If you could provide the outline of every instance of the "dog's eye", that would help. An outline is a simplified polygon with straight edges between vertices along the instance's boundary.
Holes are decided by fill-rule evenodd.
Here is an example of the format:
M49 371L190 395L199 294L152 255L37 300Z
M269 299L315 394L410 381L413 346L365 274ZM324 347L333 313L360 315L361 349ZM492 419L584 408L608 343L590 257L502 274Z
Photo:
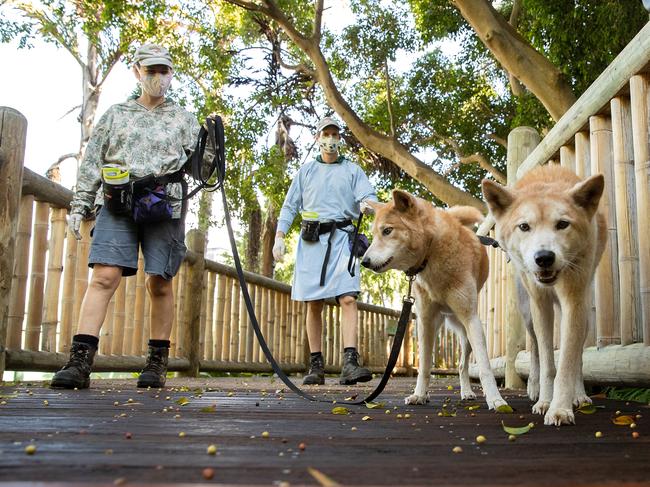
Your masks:
M519 229L524 232L528 232L530 229L530 228L529 224L525 223L522 223L518 225L518 227Z
M385 236L389 235L392 232L393 228L391 227L387 227L382 230L382 234Z
M563 220L559 220L556 225L556 228L559 230L566 229L571 224L567 221Z

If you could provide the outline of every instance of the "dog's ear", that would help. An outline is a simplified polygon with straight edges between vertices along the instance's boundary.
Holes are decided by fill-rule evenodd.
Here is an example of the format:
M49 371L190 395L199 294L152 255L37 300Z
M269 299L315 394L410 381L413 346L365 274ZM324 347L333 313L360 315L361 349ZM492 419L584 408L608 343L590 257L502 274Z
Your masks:
M515 198L511 190L493 181L486 179L482 180L482 193L490 211L494 217L498 217L503 214L513 202Z
M577 205L585 209L590 218L593 216L597 210L604 188L604 178L602 174L597 174L575 185L569 192L570 195Z
M394 204L395 209L401 212L407 212L411 211L415 208L416 202L415 198L409 193L405 191L395 189L392 193Z

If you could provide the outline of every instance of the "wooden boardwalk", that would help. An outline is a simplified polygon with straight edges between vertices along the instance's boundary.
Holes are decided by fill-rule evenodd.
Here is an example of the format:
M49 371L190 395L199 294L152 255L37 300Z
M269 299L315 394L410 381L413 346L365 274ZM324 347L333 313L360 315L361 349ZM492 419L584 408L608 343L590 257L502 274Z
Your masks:
M516 393L504 393L516 412L508 415L489 412L482 401L459 404L457 379L437 379L429 405L404 407L403 398L414 386L414 379L393 379L379 400L385 405L378 409L350 406L351 415L332 415L332 407L344 405L346 397L370 390L370 386L340 388L332 377L325 388L315 389L319 395L338 399L338 404L310 403L284 390L278 379L252 378L172 379L165 390L136 391L134 380L93 382L89 391L54 391L39 383L11 385L0 387L0 482L30 485L75 483L115 485L193 483L249 485L329 485L324 481L319 482L308 472L311 467L341 485L630 485L650 482L650 410L646 405L595 398L595 403L605 407L590 415L578 414L576 426L559 428L542 426L541 417L530 414L530 401ZM501 421L512 427L535 423L533 430L510 442ZM615 425L611 419L618 411L636 417L637 429ZM456 416L438 416L444 403ZM203 475L206 467L214 470L214 478L206 480ZM29 444L37 447L31 456L24 451ZM207 454L208 445L216 445L216 455ZM476 436L485 435L485 443L477 444ZM468 404L481 405L477 410L467 409ZM462 447L462 453L452 453L455 446Z

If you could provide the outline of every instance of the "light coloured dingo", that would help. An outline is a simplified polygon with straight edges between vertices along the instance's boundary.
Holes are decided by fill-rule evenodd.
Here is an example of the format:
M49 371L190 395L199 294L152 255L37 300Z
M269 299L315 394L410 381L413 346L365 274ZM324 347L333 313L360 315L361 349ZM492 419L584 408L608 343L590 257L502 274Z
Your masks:
M362 265L378 272L395 269L416 275L414 290L418 332L419 364L415 393L405 398L405 404L423 404L427 402L434 341L446 317L447 324L458 334L461 349L459 370L462 399L475 399L471 386L468 369L468 360L472 349L478 364L480 380L489 409L495 409L508 405L499 392L489 361L484 333L478 314L478 294L488 276L488 260L486 251L476 236L468 227L482 220L483 216L477 209L469 207L454 207L445 210L434 207L431 203L400 190L393 190L392 200L385 204L370 202L376 213L372 231L373 241L362 259Z
M589 293L594 274L607 242L606 220L598 208L604 185L603 175L595 175L582 181L574 172L556 165L548 165L530 171L510 189L488 180L483 180L483 194L496 223L496 237L500 245L509 255L530 300L533 345L528 390L530 398L537 401L532 408L534 413L545 414L544 422L548 425L574 424L573 406L591 402L585 391L582 376L582 352L588 328ZM553 351L554 304L559 305L561 312L561 337L559 361L556 375Z

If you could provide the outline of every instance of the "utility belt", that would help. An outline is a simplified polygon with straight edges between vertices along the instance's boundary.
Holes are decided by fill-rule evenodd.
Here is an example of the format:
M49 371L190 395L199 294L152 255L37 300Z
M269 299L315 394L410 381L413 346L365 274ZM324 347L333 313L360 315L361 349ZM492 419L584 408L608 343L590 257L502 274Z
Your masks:
M132 217L136 223L153 223L172 219L173 214L172 201L182 201L181 217L185 218L187 194L187 184L183 176L183 170L161 176L151 175L131 180L127 171L114 168L105 168L102 180L103 184L104 206L114 214ZM166 186L171 183L181 183L183 198L175 198L167 194Z
M301 224L301 238L308 242L314 242L319 241L319 236L323 234L330 233L327 244L327 248L321 270L320 283L320 287L324 286L328 263L330 256L333 237L337 228L341 229L352 225L352 221L348 218L347 220L337 221L320 222L317 220L303 220Z

